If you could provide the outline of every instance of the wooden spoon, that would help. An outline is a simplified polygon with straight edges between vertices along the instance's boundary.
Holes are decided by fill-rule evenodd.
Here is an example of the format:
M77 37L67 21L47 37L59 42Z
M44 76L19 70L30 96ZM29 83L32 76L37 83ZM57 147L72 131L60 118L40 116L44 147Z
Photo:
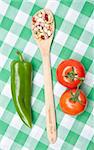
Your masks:
M35 37L35 35L33 29L32 30L32 34L36 42L37 43L41 53L43 62L44 78L44 82L45 94L45 98L46 114L46 118L47 130L48 138L50 143L55 143L56 139L56 120L55 113L54 102L53 95L52 84L51 73L50 58L50 48L53 37L54 32L53 33L49 38L45 40L41 40L41 41ZM53 26L52 24L53 30L54 31L54 20L53 22ZM50 12L52 16L53 17L52 13ZM36 15L35 13L34 17Z

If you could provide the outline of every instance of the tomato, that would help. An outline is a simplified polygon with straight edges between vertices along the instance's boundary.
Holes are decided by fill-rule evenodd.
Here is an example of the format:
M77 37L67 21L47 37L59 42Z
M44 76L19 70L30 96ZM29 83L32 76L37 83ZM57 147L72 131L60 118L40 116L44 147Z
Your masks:
M60 104L61 110L65 113L69 114L70 115L75 115L79 114L84 111L84 110L86 107L87 103L87 99L83 91L79 89L78 90L76 89L71 89L73 90L70 89L68 90L66 90L63 94L60 99Z
M74 88L76 88L78 84L79 84L81 80L84 80L85 76L85 71L84 67L79 61L71 59L67 60L64 61L60 63L62 64L59 64L59 65L56 72L57 80L63 85L71 89Z

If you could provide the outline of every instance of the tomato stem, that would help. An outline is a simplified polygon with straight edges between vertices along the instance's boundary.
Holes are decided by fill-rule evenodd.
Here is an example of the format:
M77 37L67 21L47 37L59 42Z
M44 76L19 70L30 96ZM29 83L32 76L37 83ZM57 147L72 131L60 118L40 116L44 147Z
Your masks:
M73 102L78 102L82 104L79 98L80 92L79 88L80 88L81 85L84 80L81 80L77 87L75 94L73 94L72 90L71 92L71 96L70 100L75 101Z

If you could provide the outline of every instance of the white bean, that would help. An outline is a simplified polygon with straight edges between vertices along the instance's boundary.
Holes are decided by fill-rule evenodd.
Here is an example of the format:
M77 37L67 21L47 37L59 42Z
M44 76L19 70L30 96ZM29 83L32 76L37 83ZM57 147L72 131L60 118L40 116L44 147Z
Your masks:
M49 29L47 33L48 35L49 37L51 35L51 31Z
M47 28L45 26L43 30L45 30L43 31L47 33Z

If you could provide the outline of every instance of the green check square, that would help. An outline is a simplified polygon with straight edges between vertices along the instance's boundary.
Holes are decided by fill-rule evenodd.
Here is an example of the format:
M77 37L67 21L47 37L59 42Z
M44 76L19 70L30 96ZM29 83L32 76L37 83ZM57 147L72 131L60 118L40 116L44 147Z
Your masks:
M0 80L5 81L3 82L7 82L8 78L9 80L10 72L9 71L3 68L0 73Z
M47 150L47 147L49 147L41 142L38 142L37 146L36 146L35 150Z
M56 68L52 68L52 77L53 81L56 81Z
M94 61L92 61L92 63L89 69L89 70L93 75L94 73Z
M84 30L80 38L81 41L88 45L89 45L93 37L93 34L92 33L87 31L88 30Z
M39 113L33 110L32 111L32 120L33 124L35 124L39 116Z
M62 3L58 6L58 9L56 11L56 15L63 19L64 19L65 15L66 16L68 9L68 7ZM62 13L61 14L61 12L62 12Z
M79 39L84 29L81 28L76 25L74 25L72 30L70 34L71 36L77 39Z
M6 32L8 31L3 28L0 28L0 41L4 42L4 40L8 32ZM2 33L2 34L1 35L1 33Z
M8 126L7 130L6 131L5 136L9 137L10 139L14 140L18 133L18 130L15 128L11 126Z
M30 16L32 16L38 11L43 8L41 7L40 7L34 4L33 9L31 11Z
M32 63L31 61L33 68L34 71L38 71L40 66L42 63L42 62L34 57L32 59Z
M17 60L18 58L17 53L16 55L17 50L18 49L14 47L11 52L9 56L9 58L14 59L12 60Z
M83 56L81 62L84 66L86 71L88 71L92 63L92 60L91 60L84 56L84 58Z
M21 7L22 1L22 0L17 1L13 0L12 0L10 4L12 6L18 9Z
M65 47L63 47L61 52L59 56L60 58L65 59L69 59L70 55L71 57L72 52L73 51Z
M4 135L4 134L6 131L8 127L8 124L1 120L0 121L0 134Z
M83 113L78 116L77 117L76 119L84 123L84 125L87 121L90 115L90 113L85 111Z
M37 146L38 141L30 136L29 135L24 145L27 149L28 150L35 150L36 144ZM16 149L15 148L15 150L16 150ZM19 149L18 148L18 150L19 150Z
M93 150L94 144L91 140L87 148L87 150Z
M82 57L83 56L77 53L78 52L73 52L70 58L71 59L75 59L79 61L81 61Z
M62 145L61 150L73 150L73 145L71 145L71 144L64 141L64 143Z
M66 33L69 34L71 31L73 27L73 24L65 20L64 20L60 29L61 30Z
M13 114L10 112L6 110L5 110L2 116L2 120L8 123L9 125L10 123L13 118Z
M19 36L18 41L17 39L16 46L15 44L16 49L23 51L27 43L27 40L25 40Z
M56 24L55 25L57 29L59 29L62 23L63 19L55 15L55 22Z
M30 38L32 34L31 29L30 29L26 27L24 27L20 35L20 37L28 41Z
M69 7L71 6L72 0L61 0L61 3Z
M4 17L1 23L0 27L1 27L7 30L8 31L9 31L13 22L14 21L8 18L9 17Z
M73 145L75 145L78 139L79 135L71 131L70 131L65 140L67 142Z
M69 49L73 50L75 47L78 41L78 40L71 36L69 36L65 44L65 48L66 47Z
M86 16L90 17L92 13L94 10L94 4L89 3L91 2L86 2L83 8L82 9L81 13L85 14Z
M30 3L28 0L27 2L23 2L20 9L24 12L28 14L30 14L31 10L33 7L33 3Z
M8 8L7 12L5 16L11 19L11 21L12 19L14 23L14 20L18 12L18 9L10 5Z
M89 18L83 14L80 14L78 17L77 22L76 20L76 25L80 27L84 28L87 23Z
M25 142L28 136L28 135L20 131L19 131L14 141L19 144L22 145L24 145Z
M42 101L44 101L44 89L42 88L39 93L38 95L38 99Z
M90 47L88 47L86 52L85 55L87 57L91 60L94 60L94 48Z
M17 143L15 143L14 140L10 150L21 150L22 149L22 145L20 145Z
M94 100L94 88L92 88L88 96L86 97L92 100L93 102Z
M3 42L4 41L0 41L0 48L1 46Z
M89 140L88 139L81 136L80 136L77 141L76 146L77 148L83 150L87 150L87 147L89 143Z
M71 129L71 131L72 131L78 134L79 136L84 126L84 123L79 121L80 120L76 120Z
M42 0L44 1L39 0L41 1L37 0L36 1L37 6L43 7L44 8L47 2L47 0Z
M5 109L13 113L16 113L16 111L13 101L13 100L12 98L8 104L7 108Z
M10 31L18 36L19 36L23 28L23 26L22 25L15 22L13 22L12 26L10 30Z
M90 46L94 48L94 37L93 37L90 43Z
M61 111L60 104L58 104L57 107L58 110Z
M93 129L94 125L94 116L91 114L89 118L88 117L87 125L91 126ZM92 112L93 108L92 109L90 112ZM90 106L90 105L89 104L89 106Z

